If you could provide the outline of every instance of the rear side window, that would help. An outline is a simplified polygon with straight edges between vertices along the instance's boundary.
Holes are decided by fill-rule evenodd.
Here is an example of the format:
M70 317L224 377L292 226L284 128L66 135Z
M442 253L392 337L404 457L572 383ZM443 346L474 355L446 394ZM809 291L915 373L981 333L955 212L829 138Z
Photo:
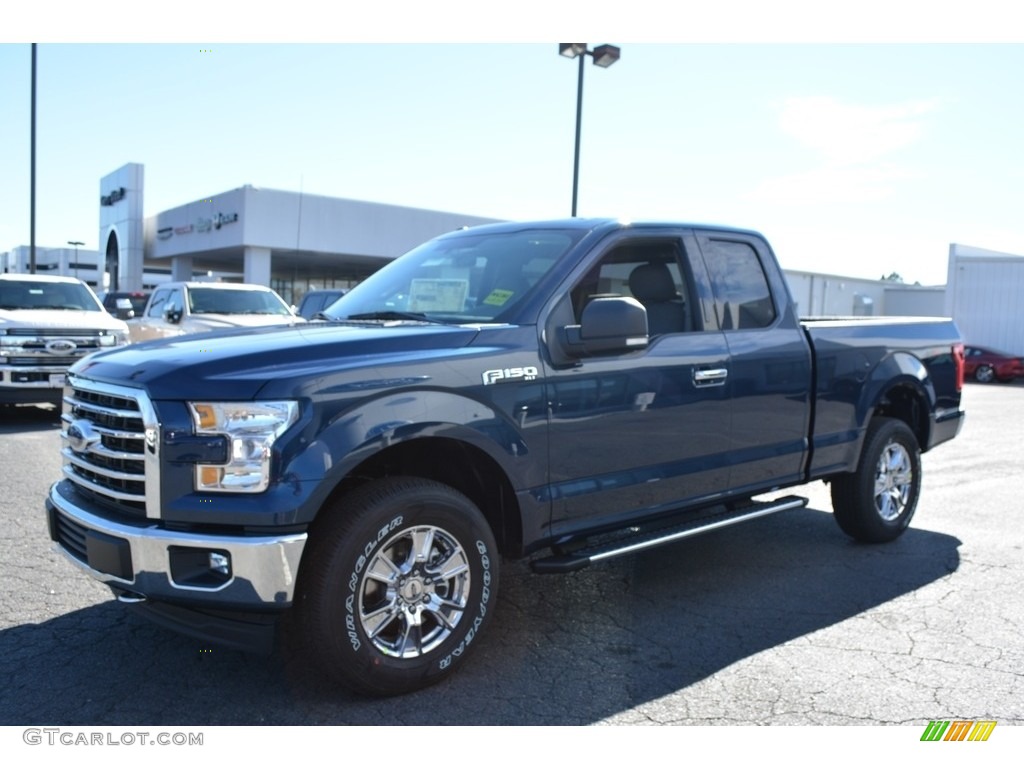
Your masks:
M767 279L757 253L751 245L745 242L712 238L708 238L701 243L714 292L716 308L721 328L725 330L760 328L770 326L777 317Z

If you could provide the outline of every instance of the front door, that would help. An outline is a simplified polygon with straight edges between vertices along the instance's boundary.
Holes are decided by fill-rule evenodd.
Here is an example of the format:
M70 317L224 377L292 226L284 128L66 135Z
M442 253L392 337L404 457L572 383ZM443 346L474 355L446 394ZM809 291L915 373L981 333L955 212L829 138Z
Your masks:
M568 292L577 321L587 301L597 296L633 296L647 309L650 341L646 349L583 359L547 370L550 435L550 492L553 536L599 525L610 526L723 494L728 488L731 425L727 341L706 315L714 309L707 300L706 279L699 257L692 263L683 236L644 236L640 232L614 241L583 270Z

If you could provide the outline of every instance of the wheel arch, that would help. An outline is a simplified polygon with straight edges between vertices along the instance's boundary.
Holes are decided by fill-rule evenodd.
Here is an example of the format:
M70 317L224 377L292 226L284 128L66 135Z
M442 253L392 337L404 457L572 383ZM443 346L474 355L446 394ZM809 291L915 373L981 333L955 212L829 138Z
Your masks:
M366 483L386 477L405 476L434 480L455 489L471 500L484 516L491 528L500 551L505 554L516 554L522 550L523 533L520 506L511 480L499 463L479 447L455 437L434 435L418 437L385 447L362 460L348 471L334 487L320 509L331 509L335 501Z
M888 356L874 369L864 390L864 399L859 410L862 415L861 423L865 433L873 417L895 418L905 422L914 434L920 447L925 451L930 442L931 416L937 404L937 397L926 366L922 361L910 353L898 352Z
M930 409L926 394L917 387L904 383L895 385L883 393L872 412L871 417L884 417L895 418L906 423L914 435L923 450L929 443L931 421L929 417Z

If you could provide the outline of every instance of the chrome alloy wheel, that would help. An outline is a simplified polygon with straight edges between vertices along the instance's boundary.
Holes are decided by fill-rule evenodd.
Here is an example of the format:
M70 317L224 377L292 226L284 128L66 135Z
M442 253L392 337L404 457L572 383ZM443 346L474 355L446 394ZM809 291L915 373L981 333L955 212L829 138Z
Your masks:
M911 458L906 448L900 442L889 442L879 456L874 486L875 507L880 517L885 521L890 522L896 520L903 512L909 501L913 484L913 471Z
M401 658L415 658L428 653L446 640L461 620L466 609L471 582L469 561L460 543L444 529L433 526L421 526L400 531L384 543L372 557L360 584L358 614L362 629L373 645L383 654Z

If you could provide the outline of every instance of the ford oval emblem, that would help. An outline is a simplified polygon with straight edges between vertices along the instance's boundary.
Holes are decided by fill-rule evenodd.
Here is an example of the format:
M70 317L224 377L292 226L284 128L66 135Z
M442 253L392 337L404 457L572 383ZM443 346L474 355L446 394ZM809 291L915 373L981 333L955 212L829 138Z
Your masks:
M46 342L45 347L46 351L53 354L67 354L77 349L77 344L73 341L66 339L56 339Z
M73 451L77 453L84 453L93 445L97 443L101 440L101 435L96 432L88 420L79 419L71 422L64 435Z

